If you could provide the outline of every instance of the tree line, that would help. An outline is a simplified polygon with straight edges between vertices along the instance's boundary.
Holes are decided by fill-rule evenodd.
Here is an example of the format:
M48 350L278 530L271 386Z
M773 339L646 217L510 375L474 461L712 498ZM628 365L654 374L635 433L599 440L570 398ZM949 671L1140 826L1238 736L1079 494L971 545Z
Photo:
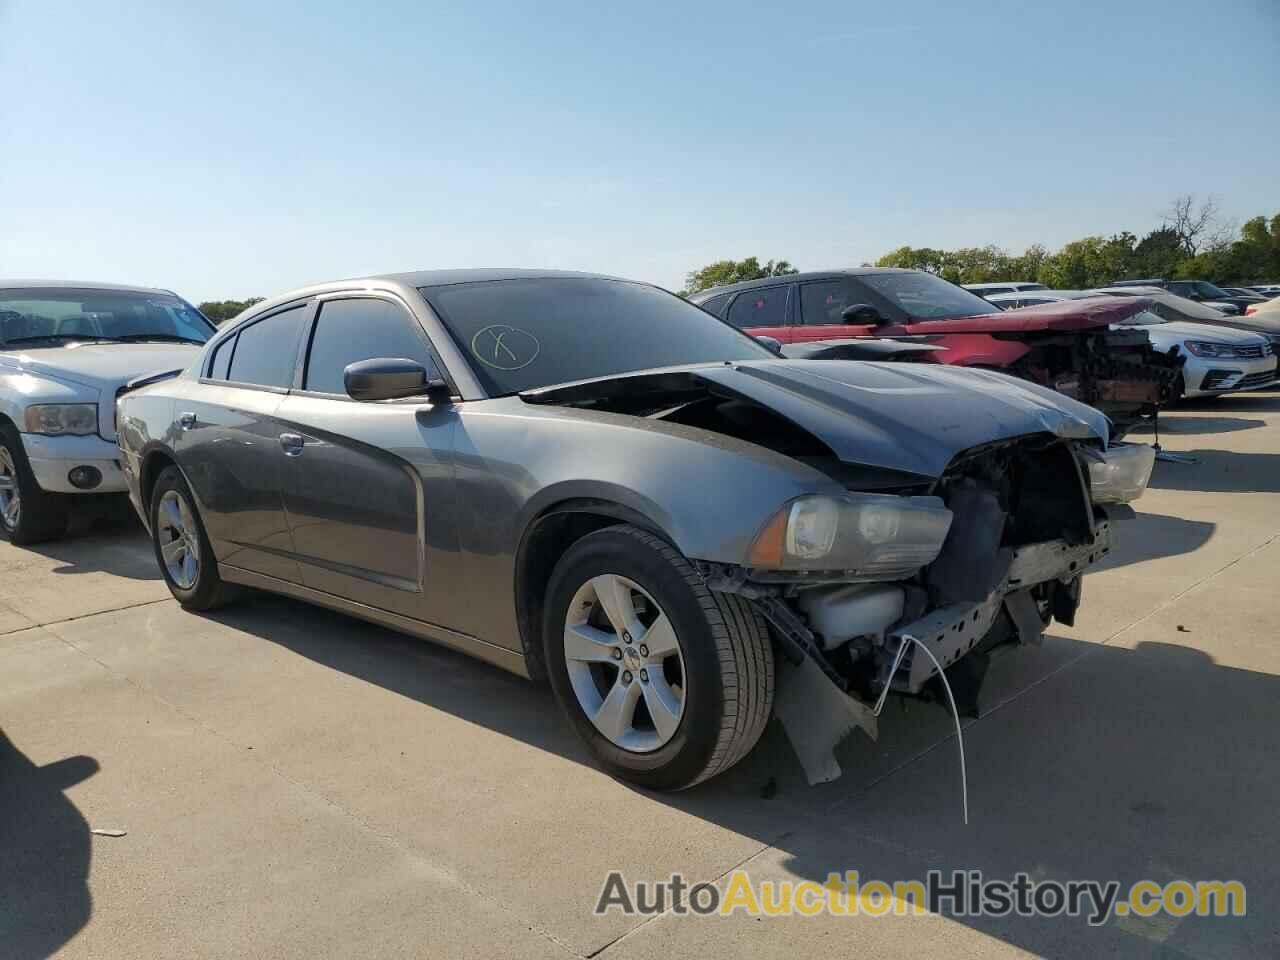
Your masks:
M1053 289L1083 289L1104 286L1116 280L1152 278L1205 280L1221 285L1280 283L1280 214L1254 217L1238 227L1223 221L1213 198L1199 202L1190 194L1176 199L1164 214L1160 225L1141 237L1127 230L1109 237L1094 235L1071 241L1053 253L1037 243L1016 256L995 245L947 250L937 248L902 246L877 259L875 266L925 270L957 284L1002 281L1040 282ZM787 260L761 262L754 256L741 261L721 260L688 274L682 296L730 283L798 272Z
M265 298L259 297L252 297L245 300L234 300L206 301L198 304L199 311L216 325L220 325L224 321L230 319L249 307L261 302Z
M1052 253L1037 243L1015 257L993 245L952 251L904 246L881 257L875 265L923 269L959 284L1006 280L1039 282L1058 289L1092 288L1122 279L1167 278L1205 280L1225 286L1280 281L1280 215L1254 217L1238 228L1222 222L1213 199L1198 204L1191 195L1174 200L1159 226L1140 238L1129 230L1107 237L1096 235L1074 240Z

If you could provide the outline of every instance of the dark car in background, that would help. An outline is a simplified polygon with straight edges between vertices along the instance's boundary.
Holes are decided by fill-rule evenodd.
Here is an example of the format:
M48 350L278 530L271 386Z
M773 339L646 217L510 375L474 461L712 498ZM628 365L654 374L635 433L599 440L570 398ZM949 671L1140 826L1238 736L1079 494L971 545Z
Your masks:
M1254 294L1235 295L1211 283L1201 280L1170 280L1157 278L1147 279L1116 281L1108 286L1115 288L1124 287L1154 287L1162 289L1174 295L1216 308L1228 314L1242 314L1249 305L1259 302Z
M916 696L946 670L1007 644L1035 643L1053 618L1070 623L1081 596L1081 573L1109 551L1113 522L1146 487L1154 455L1148 446L1109 445L1107 420L1090 407L1012 377L914 364L786 360L671 293L643 284L584 274L480 270L402 274L317 285L257 305L221 331L181 375L125 393L119 400L120 448L133 502L151 533L157 562L169 589L186 608L203 611L227 599L232 583L287 594L438 641L523 675L549 678L566 715L595 758L613 774L656 788L684 788L729 768L751 750L769 718L778 682L783 723L815 780L831 768L819 759L851 729L813 706L834 698L874 730L873 703L890 691ZM973 693L983 670L953 676Z
M1115 421L1120 434L1173 397L1181 361L1176 355L1154 351L1145 332L1137 328L1108 329L1143 308L1139 305L1107 302L1057 303L1021 311L1017 319L1003 316L1000 308L967 290L923 271L887 268L858 268L761 279L700 292L691 301L753 335L766 335L786 344L868 337L910 339L944 348L916 359L926 362L998 370L1050 387L1101 409Z

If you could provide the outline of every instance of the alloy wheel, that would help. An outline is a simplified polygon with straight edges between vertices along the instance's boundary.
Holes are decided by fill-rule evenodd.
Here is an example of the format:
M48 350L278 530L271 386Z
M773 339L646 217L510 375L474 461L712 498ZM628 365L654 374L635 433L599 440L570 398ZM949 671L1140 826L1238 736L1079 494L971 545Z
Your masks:
M200 564L199 532L193 514L185 499L176 490L168 490L162 495L157 512L157 526L156 535L166 570L172 582L182 589L191 589L199 578Z
M635 582L619 575L607 574L594 577L579 588L569 606L564 627L564 651L570 682L581 708L599 732L618 747L635 752L653 752L669 742L678 729L687 698L687 679L681 647L671 622L652 597Z
M0 518L8 529L15 529L19 521L21 506L19 484L16 466L12 454L7 447L0 445Z

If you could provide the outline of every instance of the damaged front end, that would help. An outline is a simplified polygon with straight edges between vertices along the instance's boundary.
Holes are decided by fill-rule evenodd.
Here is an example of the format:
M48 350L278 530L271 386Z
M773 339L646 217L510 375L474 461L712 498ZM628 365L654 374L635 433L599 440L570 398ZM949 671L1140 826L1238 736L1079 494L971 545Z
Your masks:
M991 656L1001 649L1038 643L1052 619L1071 625L1080 600L1082 574L1110 552L1112 519L1107 506L1132 499L1145 488L1153 458L1150 448L1121 445L1104 452L1099 444L1041 434L988 444L961 452L929 490L908 490L905 497L849 495L861 507L835 519L859 524L856 533L845 537L858 543L879 542L872 564L824 570L819 559L800 569L784 555L791 549L811 552L844 535L823 533L829 525L792 505L760 534L752 558L770 561L762 567L703 566L711 588L740 593L754 600L770 622L791 667L780 672L775 708L811 782L825 782L841 774L832 750L855 726L876 737L876 717L888 693L940 699L938 667L943 668L958 711L976 716L979 693ZM894 512L886 502L897 499L903 508Z
M1066 336L1054 334L1029 336L1026 340L1032 349L1012 367L1010 372L1054 389L1058 392L1101 410L1114 422L1116 436L1122 436L1142 419L1148 418L1177 398L1179 380L1185 359L1175 347L1163 353L1154 349L1146 332L1139 328L1116 327Z

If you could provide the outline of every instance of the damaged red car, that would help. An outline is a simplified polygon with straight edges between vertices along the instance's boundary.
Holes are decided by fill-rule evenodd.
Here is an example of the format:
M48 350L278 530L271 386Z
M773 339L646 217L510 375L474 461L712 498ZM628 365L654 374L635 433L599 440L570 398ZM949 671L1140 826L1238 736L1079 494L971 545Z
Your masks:
M1141 327L1112 327L1148 306L1141 299L1068 301L1023 309L1011 316L966 290L924 271L887 268L860 268L772 277L704 291L691 297L693 302L746 332L788 344L886 338L926 343L940 348L914 358L921 361L996 370L1049 387L1108 413L1119 434L1173 399L1182 358L1155 350Z

